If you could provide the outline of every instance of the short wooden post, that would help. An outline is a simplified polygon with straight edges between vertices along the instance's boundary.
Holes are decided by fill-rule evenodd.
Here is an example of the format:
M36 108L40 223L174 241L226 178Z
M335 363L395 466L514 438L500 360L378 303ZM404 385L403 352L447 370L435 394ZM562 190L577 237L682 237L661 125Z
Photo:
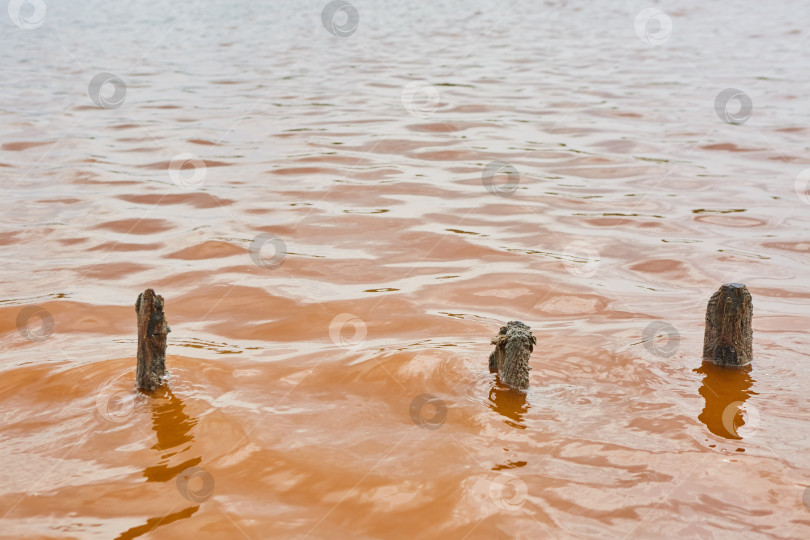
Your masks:
M498 373L502 381L510 388L516 390L526 390L529 386L529 371L531 367L529 363L529 358L536 340L528 326L519 321L509 321L506 326L501 327L499 333L490 341L495 347L489 358L489 368L490 372Z
M752 343L753 339L752 326L752 298L746 286L738 283L723 284L711 297L707 305L704 340L703 359L722 366L742 366L752 363Z
M147 392L152 392L162 385L165 374L165 355L167 343L167 335L170 331L163 312L164 302L163 297L155 294L154 289L148 289L139 295L135 305L138 325L138 340L136 380L138 389Z

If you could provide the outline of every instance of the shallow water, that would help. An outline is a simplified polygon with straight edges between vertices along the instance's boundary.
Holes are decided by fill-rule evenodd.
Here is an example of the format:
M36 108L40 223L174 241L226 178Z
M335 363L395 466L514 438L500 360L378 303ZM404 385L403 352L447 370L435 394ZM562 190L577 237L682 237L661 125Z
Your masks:
M1 12L4 84L0 88L1 265L0 270L0 516L0 535L17 538L438 538L806 538L810 536L810 426L808 336L810 195L794 180L808 167L806 5L799 2L735 7L684 1L665 8L673 29L660 46L642 41L633 22L645 5L629 3L447 2L430 6L355 2L360 24L348 38L329 34L320 17L326 2L146 2L49 3L42 26L23 30ZM754 363L742 371L700 365L705 304L720 283L747 283L754 300ZM151 398L134 394L135 298L149 286L165 297L169 325L169 386ZM490 339L507 320L525 320L537 336L528 395L509 392L486 370ZM88 96L89 81L100 72L113 73L127 85L121 105L105 109ZM753 103L750 118L727 124L715 111L716 96L725 88L740 88ZM109 85L95 101L117 105ZM490 163L503 170L484 186Z

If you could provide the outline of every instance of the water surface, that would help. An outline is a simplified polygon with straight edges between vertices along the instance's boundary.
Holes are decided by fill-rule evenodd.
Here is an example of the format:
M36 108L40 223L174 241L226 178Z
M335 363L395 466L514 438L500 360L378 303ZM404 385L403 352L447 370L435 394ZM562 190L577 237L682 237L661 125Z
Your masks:
M641 3L446 2L433 5L354 2L360 24L347 38L331 35L320 20L326 2L49 2L42 26L24 31L1 12L0 163L3 261L0 270L0 509L2 534L16 538L672 538L810 538L810 406L807 402L810 197L793 182L808 167L806 7L802 2L726 6L683 1L665 6L672 33L660 46L643 41L633 29ZM721 283L747 283L754 300L754 363L744 371L701 366L704 305ZM134 395L135 297L149 286L165 297L169 325L169 387L148 398ZM490 337L514 318L530 324L537 338L528 395L510 393L487 370ZM727 87L742 90L754 107L743 123L727 123L715 111L716 96ZM102 108L87 94L91 79L110 72L127 85L121 106ZM493 161L501 170L487 190L482 176ZM251 243L262 233L273 239L251 257ZM183 170L172 160L187 153L195 157ZM101 98L116 100L108 85Z

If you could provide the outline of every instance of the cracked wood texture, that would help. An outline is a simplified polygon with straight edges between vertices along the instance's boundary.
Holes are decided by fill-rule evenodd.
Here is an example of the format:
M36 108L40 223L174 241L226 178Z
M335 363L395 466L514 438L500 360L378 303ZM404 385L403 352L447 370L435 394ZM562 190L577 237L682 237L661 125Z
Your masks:
M137 367L136 380L139 391L152 392L162 385L165 374L165 355L167 343L167 335L170 331L163 312L164 302L163 297L155 294L154 289L148 289L139 295L135 305L137 315L138 333Z
M520 321L509 321L506 326L501 327L499 333L491 342L495 347L489 358L489 366L490 372L497 372L504 383L511 388L517 390L526 390L529 386L529 358L536 340L528 326Z
M752 343L753 339L752 326L753 309L751 296L746 286L738 283L723 284L712 296L707 304L703 355L703 359L724 366L742 366L752 363Z

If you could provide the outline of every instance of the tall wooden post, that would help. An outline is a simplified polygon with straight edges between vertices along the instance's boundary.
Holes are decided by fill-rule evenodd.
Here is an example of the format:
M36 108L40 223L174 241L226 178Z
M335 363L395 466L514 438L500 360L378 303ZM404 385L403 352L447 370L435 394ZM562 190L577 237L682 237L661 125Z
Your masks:
M162 296L156 295L153 289L148 289L139 295L135 305L137 315L138 331L137 367L136 378L137 386L141 391L152 392L162 385L165 374L165 356L167 335L170 331L163 311L164 301Z
M704 360L711 361L718 365L729 366L743 366L749 364L752 360L752 343L753 339L752 326L753 309L751 296L746 286L738 283L723 284L711 297L707 305L703 356Z

